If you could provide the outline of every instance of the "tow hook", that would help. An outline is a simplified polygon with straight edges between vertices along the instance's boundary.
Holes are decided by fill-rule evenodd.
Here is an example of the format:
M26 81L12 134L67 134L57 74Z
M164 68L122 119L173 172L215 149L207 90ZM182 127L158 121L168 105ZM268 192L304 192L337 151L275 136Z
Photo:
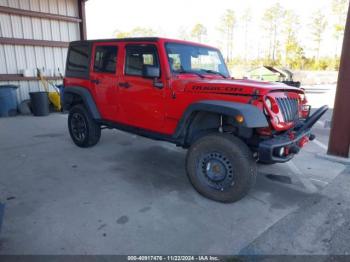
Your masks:
M305 146L308 142L313 140L315 139L315 135L311 134L308 138L308 136L305 136L301 139L299 141L297 145L293 145L286 149L286 155L291 154L298 154L300 152L301 148Z
M309 141L309 137L305 136L298 142L299 149L300 148L301 148L305 146Z
M295 138L295 132L293 131L291 131L288 133L289 137L290 140L294 140Z
M297 146L294 145L289 148L289 153L294 154L298 154L300 152L300 148Z

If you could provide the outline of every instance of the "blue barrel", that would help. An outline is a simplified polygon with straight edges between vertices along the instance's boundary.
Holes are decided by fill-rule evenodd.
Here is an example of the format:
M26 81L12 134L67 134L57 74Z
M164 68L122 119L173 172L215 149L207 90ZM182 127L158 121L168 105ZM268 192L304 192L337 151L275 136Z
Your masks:
M17 109L18 105L17 100L16 90L19 86L11 85L0 85L0 117L14 116L17 115Z

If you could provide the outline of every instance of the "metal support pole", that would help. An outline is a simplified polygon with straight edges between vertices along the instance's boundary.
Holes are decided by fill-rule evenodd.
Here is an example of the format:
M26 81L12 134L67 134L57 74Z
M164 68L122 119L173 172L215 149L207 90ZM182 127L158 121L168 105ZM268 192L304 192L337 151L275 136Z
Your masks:
M80 24L79 22L80 36L80 40L86 40L87 38L86 20L85 7L85 1L87 0L78 0L78 5L79 17L81 20Z
M335 104L333 113L332 126L331 130L328 150L328 154L347 158L349 157L350 143L350 5L349 7L344 36L343 46L340 65L337 88L336 93Z

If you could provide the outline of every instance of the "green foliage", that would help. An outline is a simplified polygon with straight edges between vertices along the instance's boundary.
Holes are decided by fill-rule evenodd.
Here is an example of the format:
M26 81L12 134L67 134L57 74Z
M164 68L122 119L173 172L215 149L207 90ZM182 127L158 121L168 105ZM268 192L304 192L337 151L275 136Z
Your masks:
M227 9L225 12L224 17L223 15L222 20L223 30L232 30L234 27L236 23L236 19L234 10L230 9Z
M300 46L298 42L297 43L293 37L286 45L286 54L287 52L286 59L286 66L292 69L300 69L301 66L302 68L303 60L305 59L304 52L303 48Z
M283 8L280 3L276 3L276 4L265 10L263 18L264 21L267 22L267 27L270 28L275 26L277 22L278 22L282 19L285 12L283 9Z
M335 55L337 55L338 51L338 47L342 37L343 37L345 28L345 23L347 15L349 0L332 0L332 13L335 18L335 22L333 25L333 35L336 41L335 46Z
M156 36L157 34L157 32L150 28L142 27L136 27L129 31L115 31L115 34L116 38L136 37L145 37Z
M267 9L264 13L263 18L263 27L267 35L269 40L268 59L272 61L273 63L277 63L277 56L279 56L278 52L281 51L278 49L280 42L279 44L278 37L280 33L280 27L281 21L285 13L284 9L283 8L280 3L276 3L276 4Z
M252 20L252 13L251 9L247 8L248 9L245 9L241 17L242 25L243 25L244 37L244 58L245 62L247 60L248 46L248 40L249 26Z
M256 59L249 60L247 61L241 58L236 57L232 59L229 63L227 63L229 69L234 69L238 67L242 67L248 69L256 68L265 65L280 67L286 67L293 70L304 70L315 71L326 70L335 71L339 70L339 62L340 62L339 58L331 57L323 57L319 59L314 58L308 58L304 56L300 56L300 58L296 59L292 57L290 61L287 65L280 62L274 62L266 58Z
M334 25L334 29L336 37L342 36L345 28L345 22L348 8L349 1L347 0L332 0L332 12L336 19L336 21Z
M203 24L197 23L193 28L191 31L191 35L196 41L201 42L202 42L204 36L207 35L207 30L206 28Z
M285 39L284 44L284 48L285 56L284 63L286 67L293 69L299 69L302 67L304 58L304 51L298 41L297 36L297 30L300 24L299 21L299 16L296 15L294 11L290 10L286 10L285 15L283 21L283 34Z
M325 31L326 27L328 23L325 16L324 15L320 9L319 9L313 13L312 20L311 29L311 33L313 37L313 41L315 42L316 48L315 46L316 56L318 60L320 53L320 49L323 38L323 35Z
M224 42L225 40L226 55L227 55L226 59L227 61L231 61L232 60L234 37L234 31L236 23L236 19L235 12L231 9L227 9L221 20L221 23L219 27L219 30L223 36Z
M253 16L250 9L246 9L240 14L236 14L234 10L228 9L223 13L217 28L221 35L220 39L216 39L218 47L222 48L227 63L230 68L239 66L245 68L251 68L266 65L285 67L296 70L339 70L339 55L338 51L344 32L349 0L332 0L331 18L320 10L318 10L310 15L310 24L305 24L301 25L299 16L292 10L285 10L281 4L277 3L267 8L263 13L261 27L262 25L263 39L259 39L258 36L251 37L253 41L261 41L258 52L254 51L254 55L258 54L258 58L248 59L250 53L252 53L249 47L250 40L248 37L250 26ZM178 38L185 40L193 40L199 42L204 42L208 33L205 24L197 23L191 29L184 26L180 27L178 31ZM333 29L333 35L336 43L334 57L324 57L320 56L321 45L324 37L324 33L328 24L327 20L335 22L330 25ZM136 27L129 31L116 31L114 35L118 38L133 37L156 36L158 34L154 29L146 27ZM301 44L301 39L298 38L299 32L301 26L308 26L309 31L314 43L314 53L305 53L311 48ZM235 42L244 40L244 53L240 54L236 57L234 55ZM238 27L244 35L244 39L240 38L235 39L235 33Z

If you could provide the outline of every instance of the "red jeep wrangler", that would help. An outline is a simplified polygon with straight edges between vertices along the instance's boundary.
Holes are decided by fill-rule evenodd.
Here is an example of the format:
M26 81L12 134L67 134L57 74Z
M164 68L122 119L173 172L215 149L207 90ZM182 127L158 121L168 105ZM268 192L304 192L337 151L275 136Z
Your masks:
M256 165L258 161L269 164L289 161L310 140L315 138L310 129L327 110L326 106L317 110L312 116L303 91L284 84L232 79L230 75L219 49L201 44L160 38L131 38L127 39L100 40L72 42L69 47L64 84L64 109L69 110L68 125L70 134L75 144L81 147L92 147L99 141L102 128L114 128L158 140L167 141L188 149L186 166L189 179L198 192L211 199L224 202L234 202L244 197L255 182L257 171Z

